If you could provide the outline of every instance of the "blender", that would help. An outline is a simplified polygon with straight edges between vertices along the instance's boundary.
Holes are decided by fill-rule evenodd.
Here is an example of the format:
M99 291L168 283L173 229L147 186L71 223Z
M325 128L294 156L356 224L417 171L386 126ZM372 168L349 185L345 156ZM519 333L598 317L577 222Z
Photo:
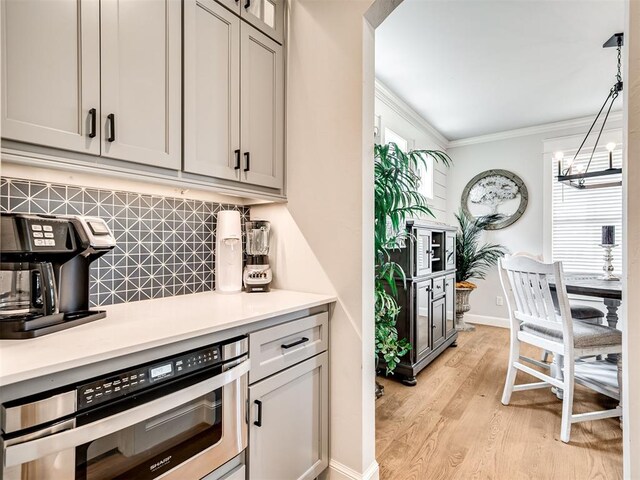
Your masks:
M246 222L245 226L246 232L246 246L247 260L243 275L243 280L246 292L252 293L257 292L268 292L270 289L270 284L272 280L272 272L270 268L268 259L270 235L270 225L268 221L256 220Z

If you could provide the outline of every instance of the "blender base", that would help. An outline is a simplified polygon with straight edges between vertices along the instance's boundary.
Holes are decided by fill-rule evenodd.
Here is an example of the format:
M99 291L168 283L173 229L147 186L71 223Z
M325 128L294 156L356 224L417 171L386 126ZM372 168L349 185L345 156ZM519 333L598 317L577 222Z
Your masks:
M258 293L269 292L270 290L270 284L266 284L262 285L245 285L245 291L248 293Z

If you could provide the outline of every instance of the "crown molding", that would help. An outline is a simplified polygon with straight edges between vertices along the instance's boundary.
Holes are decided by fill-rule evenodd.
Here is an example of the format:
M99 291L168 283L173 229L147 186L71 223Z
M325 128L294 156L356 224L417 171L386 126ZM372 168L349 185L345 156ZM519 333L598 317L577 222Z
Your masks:
M440 148L447 148L449 144L449 140L424 119L421 115L378 79L375 79L375 93L376 97L401 116L406 120L418 128L425 130L430 135L431 135Z
M555 133L559 130L574 128L584 128L588 127L593 123L594 116L585 117L561 121L557 122L522 128L462 139L450 141L446 147L452 148L491 142L526 136L547 133ZM608 121L613 122L618 121L622 121L623 115L623 111L616 111L610 113Z

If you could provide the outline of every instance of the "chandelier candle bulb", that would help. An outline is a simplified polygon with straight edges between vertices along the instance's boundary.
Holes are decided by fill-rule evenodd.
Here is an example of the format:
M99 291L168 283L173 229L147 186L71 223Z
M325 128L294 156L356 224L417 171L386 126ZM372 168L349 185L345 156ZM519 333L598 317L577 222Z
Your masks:
M615 150L616 144L613 142L611 142L606 145L607 151L608 149L609 161L609 169L613 169L613 151Z
M615 226L602 226L602 245L614 245L615 243Z

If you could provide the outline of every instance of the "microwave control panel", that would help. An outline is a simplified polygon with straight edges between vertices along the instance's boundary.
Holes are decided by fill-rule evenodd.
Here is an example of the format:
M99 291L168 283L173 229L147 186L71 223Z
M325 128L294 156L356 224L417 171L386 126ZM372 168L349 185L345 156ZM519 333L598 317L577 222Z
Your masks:
M79 410L116 399L177 377L209 367L221 361L220 346L211 346L151 364L116 373L77 387L77 405Z

